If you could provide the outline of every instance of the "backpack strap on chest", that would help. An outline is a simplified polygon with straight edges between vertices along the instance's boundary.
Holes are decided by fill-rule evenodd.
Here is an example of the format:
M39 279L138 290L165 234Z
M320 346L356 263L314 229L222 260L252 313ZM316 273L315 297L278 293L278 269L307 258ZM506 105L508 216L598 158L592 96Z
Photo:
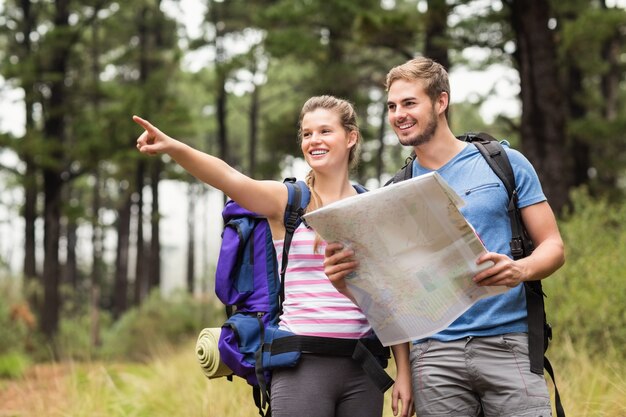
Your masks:
M310 191L307 185L302 181L297 181L294 177L284 179L283 183L287 186L288 194L288 199L285 211L284 218L285 233L284 240L280 272L280 286L279 297L280 313L282 313L282 303L285 297L284 290L284 279L288 263L288 254L295 231L302 221L302 217L310 200Z
M389 180L383 186L387 186L391 184L407 180L412 178L412 164L416 157L415 151L412 151L409 157L406 158L403 167Z
M477 134L473 133L467 133L458 139L474 144L490 167L498 177L506 188L509 199L507 211L510 221L512 238L510 242L510 246L513 259L517 260L530 255L533 249L533 244L530 238L527 234L521 218L521 214L518 205L518 195L515 178L511 164L504 148L498 141L487 133L482 132Z

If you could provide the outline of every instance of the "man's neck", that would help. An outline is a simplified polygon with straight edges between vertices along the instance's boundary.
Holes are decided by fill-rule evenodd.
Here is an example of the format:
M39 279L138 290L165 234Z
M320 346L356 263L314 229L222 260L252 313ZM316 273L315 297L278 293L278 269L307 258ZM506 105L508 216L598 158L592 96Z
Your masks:
M466 144L456 138L446 124L436 132L434 137L427 143L414 147L418 162L423 167L428 169L437 170L447 163L463 150Z

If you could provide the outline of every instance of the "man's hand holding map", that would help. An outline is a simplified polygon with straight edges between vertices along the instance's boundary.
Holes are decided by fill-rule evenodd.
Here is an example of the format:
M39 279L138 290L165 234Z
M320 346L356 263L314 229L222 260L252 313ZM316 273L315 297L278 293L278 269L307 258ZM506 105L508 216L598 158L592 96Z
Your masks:
M445 328L479 299L505 292L507 287L478 287L471 279L474 274L492 265L476 266L476 259L487 251L459 210L464 202L436 172L401 182L328 205L305 215L305 221L328 242L338 241L354 250L359 267L346 282L351 292L384 345L392 345L429 336Z

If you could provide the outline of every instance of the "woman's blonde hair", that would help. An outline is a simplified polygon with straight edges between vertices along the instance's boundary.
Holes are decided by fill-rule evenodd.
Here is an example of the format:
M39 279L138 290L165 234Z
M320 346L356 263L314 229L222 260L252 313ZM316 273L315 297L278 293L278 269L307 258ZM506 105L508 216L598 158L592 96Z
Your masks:
M302 108L299 118L299 126L298 137L301 142L302 138L302 122L305 115L318 109L324 109L333 112L339 116L340 122L346 133L356 132L357 138L355 145L350 150L348 160L348 166L349 170L355 169L358 164L360 155L362 138L360 132L357 121L356 111L353 105L349 101L329 95L313 96L306 101ZM311 192L311 199L306 210L308 212L316 209L322 206L321 199L315 190L315 174L313 170L310 170L305 179L305 181ZM317 233L314 244L314 252L317 252L321 239Z

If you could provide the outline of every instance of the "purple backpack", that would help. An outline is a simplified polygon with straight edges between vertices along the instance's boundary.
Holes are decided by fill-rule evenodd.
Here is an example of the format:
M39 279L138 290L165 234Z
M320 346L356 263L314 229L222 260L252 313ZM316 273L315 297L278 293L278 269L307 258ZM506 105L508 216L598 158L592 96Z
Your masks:
M218 297L226 307L228 318L222 326L218 346L221 361L229 367L235 375L245 379L253 388L253 396L261 416L269 416L269 391L272 369L278 367L292 367L297 364L303 351L321 354L348 356L358 360L383 393L394 382L384 370L389 356L389 348L384 347L374 335L359 339L339 339L297 335L277 328L284 298L284 279L288 258L288 253L294 231L298 226L310 199L310 191L304 182L289 178L284 181L288 189L288 201L285 211L285 237L283 249L282 263L279 270L269 224L266 218L243 208L233 201L228 201L223 211L224 228L215 279L215 290ZM359 193L367 191L361 185L353 185Z
M288 189L288 202L285 212L285 237L281 269L279 271L269 223L266 218L243 208L233 201L228 201L223 210L224 227L215 278L215 293L226 307L228 318L222 327L218 345L221 360L232 370L234 375L244 378L253 387L259 387L266 403L265 393L270 381L270 368L277 366L295 366L301 354L295 351L277 355L266 355L265 364L262 359L262 347L264 343L269 343L276 337L293 335L278 329L278 322L284 295L284 288L281 284L287 264L289 246L295 230L301 221L301 217L310 199L309 189L304 182L289 178L284 181Z

